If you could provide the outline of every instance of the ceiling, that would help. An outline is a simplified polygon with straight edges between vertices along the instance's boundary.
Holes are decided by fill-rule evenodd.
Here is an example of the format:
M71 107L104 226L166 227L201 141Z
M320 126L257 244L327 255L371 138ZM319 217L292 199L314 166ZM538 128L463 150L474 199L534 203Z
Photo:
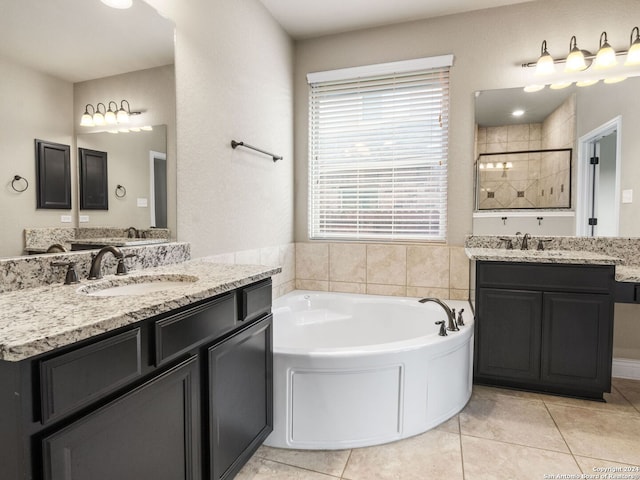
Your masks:
M475 109L476 123L482 127L502 126L512 124L541 123L567 99L578 87L572 86L561 90L554 90L547 88L538 92L526 93L523 88L518 88L491 90L476 92ZM517 109L524 110L524 115L516 118L512 116L512 112Z
M71 82L77 82L166 65L173 63L173 45L174 39L172 22L162 17L150 6L142 0L135 0L131 9L119 10L108 7L97 0L0 0L0 29L2 36L0 43L0 56Z
M295 39L300 39L348 31L446 15L527 2L528 0L260 0L283 28Z

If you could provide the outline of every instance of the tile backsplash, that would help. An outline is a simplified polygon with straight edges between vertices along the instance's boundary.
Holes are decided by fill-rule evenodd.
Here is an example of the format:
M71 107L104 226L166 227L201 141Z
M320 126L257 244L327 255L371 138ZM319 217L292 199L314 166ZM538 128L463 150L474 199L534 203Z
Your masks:
M357 243L314 243L296 243L295 268L295 288L300 289L339 292L418 297L434 296L443 299L467 299L469 286L469 261L464 252L464 248L442 245L396 245Z

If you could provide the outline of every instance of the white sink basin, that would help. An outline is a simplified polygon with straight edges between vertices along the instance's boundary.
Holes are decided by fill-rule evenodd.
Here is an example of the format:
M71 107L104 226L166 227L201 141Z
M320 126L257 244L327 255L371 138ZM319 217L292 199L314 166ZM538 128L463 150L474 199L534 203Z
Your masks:
M96 297L131 296L145 295L151 293L177 289L190 284L198 280L196 276L172 274L163 274L159 275L150 275L130 276L107 280L83 286L76 291L80 294Z

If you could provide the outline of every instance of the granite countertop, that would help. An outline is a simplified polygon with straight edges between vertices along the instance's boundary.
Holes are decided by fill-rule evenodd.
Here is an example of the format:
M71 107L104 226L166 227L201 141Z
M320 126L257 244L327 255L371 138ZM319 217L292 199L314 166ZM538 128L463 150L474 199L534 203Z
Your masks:
M70 285L60 284L14 291L0 295L0 360L19 361L124 326L128 325L200 300L226 292L271 276L281 271L280 267L271 267L252 265L231 265L214 263L206 257L166 266L132 271L125 277L106 276L102 279L93 281L83 280L80 284ZM103 297L91 296L77 291L90 292L97 289L100 282L109 285L120 279L135 283L136 276L171 275L175 279L198 279L172 289L136 295Z
M619 282L623 282L640 283L640 266L625 266L621 265L616 267L615 274L615 280Z
M566 250L526 250L514 249L510 250L502 248L482 248L469 247L465 248L466 255L473 260L515 262L525 262L567 264L613 265L620 265L624 260L603 254L586 251Z
M70 244L87 245L102 245L125 246L134 246L166 243L170 240L158 238L139 238L117 237L109 237L107 238L77 238L69 241Z

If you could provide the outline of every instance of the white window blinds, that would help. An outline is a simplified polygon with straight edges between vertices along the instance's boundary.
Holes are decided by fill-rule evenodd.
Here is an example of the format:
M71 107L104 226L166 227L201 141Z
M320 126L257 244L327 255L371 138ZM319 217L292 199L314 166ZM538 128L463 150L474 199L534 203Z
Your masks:
M449 70L448 65L414 71L341 80L313 81L310 74L309 137L309 234L312 239L380 240L431 240L442 241L446 239Z

